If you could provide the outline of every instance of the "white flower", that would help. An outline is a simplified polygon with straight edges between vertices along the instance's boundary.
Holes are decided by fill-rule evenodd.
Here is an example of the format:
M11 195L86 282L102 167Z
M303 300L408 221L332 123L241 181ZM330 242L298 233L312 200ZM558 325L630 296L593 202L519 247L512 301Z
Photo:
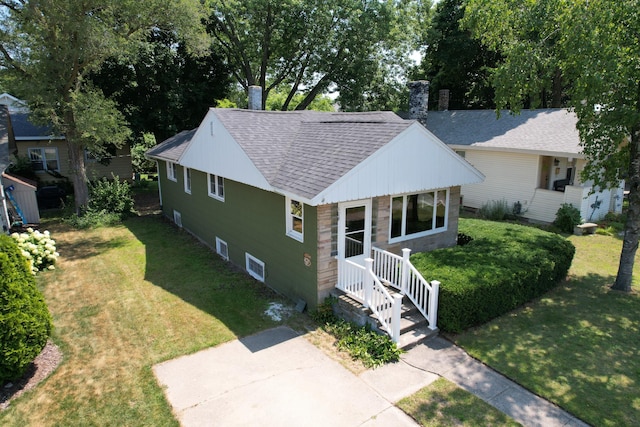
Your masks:
M55 268L55 266L53 265L49 265L47 268L50 270L54 270Z

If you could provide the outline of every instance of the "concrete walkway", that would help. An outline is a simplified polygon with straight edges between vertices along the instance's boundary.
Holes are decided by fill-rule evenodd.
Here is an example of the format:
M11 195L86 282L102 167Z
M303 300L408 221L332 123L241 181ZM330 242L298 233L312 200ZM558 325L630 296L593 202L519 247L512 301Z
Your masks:
M582 426L586 425L553 405L527 391L468 356L463 351L442 338L436 338L415 347L403 355L400 362L369 370L356 376L288 327L279 327L154 366L153 370L182 426L242 426L258 424L262 426L415 426L416 422L395 406L397 401L416 392L442 376L475 394L526 426Z

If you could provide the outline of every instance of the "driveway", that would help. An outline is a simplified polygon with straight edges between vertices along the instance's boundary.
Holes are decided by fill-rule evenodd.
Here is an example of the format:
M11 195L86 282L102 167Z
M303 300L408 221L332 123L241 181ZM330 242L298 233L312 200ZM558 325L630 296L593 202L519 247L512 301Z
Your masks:
M416 426L415 422L392 404L403 397L409 395L437 379L437 375L412 368L404 363L391 364L356 376L288 327L278 327L263 332L156 365L153 370L182 426L245 426L249 425L276 426Z

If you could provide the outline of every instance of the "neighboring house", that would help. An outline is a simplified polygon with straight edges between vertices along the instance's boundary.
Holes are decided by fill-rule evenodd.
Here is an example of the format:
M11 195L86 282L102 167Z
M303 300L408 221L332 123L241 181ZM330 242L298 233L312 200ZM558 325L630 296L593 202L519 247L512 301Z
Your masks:
M13 175L5 172L11 163L9 153L15 149L15 141L10 120L8 107L0 104L0 222L3 232L9 232L13 224L20 223L24 225L31 224L38 224L40 220L36 195L36 183L30 181L24 178Z
M67 145L64 136L54 134L49 126L38 126L29 121L29 113L23 102L8 94L1 94L0 103L9 106L9 113L15 139L17 152L13 153L19 156L25 156L29 158L40 182L53 182L70 178L71 174ZM126 145L118 149L114 147L110 150L108 158L100 161L89 152L85 152L85 157L88 179L104 177L110 178L112 173L123 179L131 180L133 176L130 151L130 147Z
M164 215L211 247L222 257L244 268L253 277L295 300L302 300L313 310L338 284L340 271L348 260L360 263L376 249L399 254L403 248L424 251L455 245L457 238L460 186L481 182L483 175L417 122L403 120L391 112L353 113L331 113L308 111L282 112L211 108L197 129L180 133L149 150L146 155L158 163L161 205ZM250 90L250 105L260 105L255 99Z
M428 113L425 126L486 176L485 182L469 184L462 187L463 206L479 208L491 201L506 201L509 209L513 209L529 220L549 223L555 220L556 213L563 203L569 203L580 210L582 219L588 222L600 220L609 212L619 213L622 209L624 184L615 190L596 191L591 182L582 182L579 175L586 163L580 144L579 134L576 128L577 116L565 109L541 109L537 110L523 110L518 116L504 110L498 119L494 110L433 111Z
M7 232L10 230L11 224L8 211L8 202L4 190L5 183L4 178L5 170L10 166L9 151L10 139L12 139L8 108L7 106L0 104L0 222L3 232Z

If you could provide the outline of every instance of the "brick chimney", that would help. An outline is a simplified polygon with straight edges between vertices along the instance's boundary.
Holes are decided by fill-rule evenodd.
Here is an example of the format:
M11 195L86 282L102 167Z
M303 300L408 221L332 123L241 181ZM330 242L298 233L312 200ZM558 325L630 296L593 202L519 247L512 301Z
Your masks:
M429 81L423 80L418 81L414 81L407 83L410 91L409 106L409 115L410 119L417 120L425 127L426 123L428 110L429 88Z
M441 111L446 111L449 109L450 91L449 89L441 89L440 91L439 89L438 100L438 110Z
M262 110L262 87L254 85L253 86L249 86L248 91L248 110Z

